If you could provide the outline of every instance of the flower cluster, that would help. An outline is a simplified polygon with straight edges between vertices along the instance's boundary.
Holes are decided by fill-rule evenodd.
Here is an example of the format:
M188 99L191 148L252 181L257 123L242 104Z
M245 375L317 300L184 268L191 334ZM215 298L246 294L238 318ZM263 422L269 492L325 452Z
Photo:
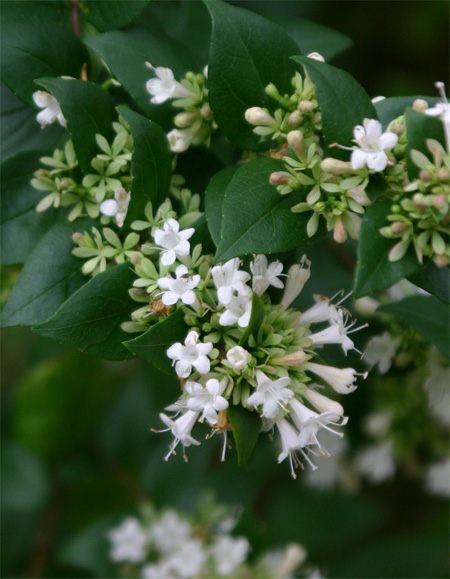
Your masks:
M140 518L130 516L123 520L119 526L111 530L108 534L110 545L110 559L118 568L121 577L139 577L143 579L180 579L220 577L238 579L257 577L271 577L279 579L290 577L306 559L307 552L300 544L291 544L283 549L275 550L264 553L252 562L248 561L251 548L248 539L243 536L234 537L230 534L236 522L226 508L219 505L207 505L208 519L182 515L173 510L158 512L146 505ZM306 569L307 576L321 577L314 569L311 575Z

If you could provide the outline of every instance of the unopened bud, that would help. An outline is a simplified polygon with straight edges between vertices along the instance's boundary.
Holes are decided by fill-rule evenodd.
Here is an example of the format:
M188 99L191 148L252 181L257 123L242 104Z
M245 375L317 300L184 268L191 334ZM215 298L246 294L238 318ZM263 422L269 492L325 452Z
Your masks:
M310 113L313 111L314 107L314 105L312 101L308 100L301 100L298 106L301 112L306 113Z
M420 193L416 193L413 197L412 199L415 206L420 210L426 209L427 205L426 200L424 196Z
M270 83L270 84L266 86L265 91L267 95L276 100L278 100L280 97L279 91L273 83Z
M443 268L448 266L449 264L449 259L444 255L436 255L434 258L434 262L438 268Z
M289 116L288 121L288 125L289 129L294 129L296 128L302 123L303 119L303 115L298 110L294 110Z
M37 178L47 177L47 170L40 168L35 174Z
M450 179L450 173L447 169L443 168L442 168L438 170L437 175L438 179L443 182L448 182Z
M277 186L286 184L289 180L289 175L284 174L280 172L273 172L270 176L269 180L271 185Z
M200 113L203 119L207 120L211 120L213 116L213 113L211 107L207 104L204 104L200 110Z
M300 130L295 130L290 132L289 132L287 136L287 140L289 145L293 150L299 159L306 163L307 158L306 154L306 150L303 135Z
M74 232L72 236L72 239L74 243L77 243L83 239L83 235L79 232Z
M351 164L347 162L337 159L330 157L328 157L321 162L321 167L322 171L336 175L340 175L346 173L352 173L353 171Z
M437 209L442 209L446 207L447 203L446 196L442 194L438 194L433 196L433 198L432 205Z
M308 389L304 395L305 397L320 413L325 412L333 412L335 420L339 419L344 413L344 409L341 404L336 401L332 400L313 389Z
M395 222L393 223L392 223L390 228L393 234L395 235L399 235L401 234L408 229L408 225L404 223L400 222Z
M239 372L247 366L249 358L249 352L240 346L235 346L228 351L226 356L229 363L230 363L234 372Z
M395 122L390 125L389 127L389 131L399 136L403 135L405 132L405 127L403 124L396 122Z
M429 172L425 170L421 170L419 173L419 179L426 182L431 181L431 176Z
M333 232L333 236L334 240L338 243L343 243L346 241L347 237L347 232L344 224L342 219L339 215L336 219Z
M130 262L134 265L139 265L141 262L141 258L139 254L137 253L133 253L130 258Z
M303 364L310 358L303 350L300 350L295 352L288 354L282 357L274 358L271 360L271 364L289 366L299 366Z
M428 102L423 99L417 99L413 102L412 107L416 112L423 112L427 109L429 108Z
M181 112L175 116L174 121L175 126L181 129L189 127L195 120L197 118L197 114L196 113L188 112Z
M255 126L263 125L268 126L272 126L275 122L273 118L272 118L270 114L260 107L252 107L247 109L245 113L245 118L248 123Z
M313 116L312 120L314 124L318 124L321 123L322 119L322 115L321 113L317 113Z
M316 52L312 52L307 55L307 57L312 59L317 60L324 63L325 61L325 59L320 53Z

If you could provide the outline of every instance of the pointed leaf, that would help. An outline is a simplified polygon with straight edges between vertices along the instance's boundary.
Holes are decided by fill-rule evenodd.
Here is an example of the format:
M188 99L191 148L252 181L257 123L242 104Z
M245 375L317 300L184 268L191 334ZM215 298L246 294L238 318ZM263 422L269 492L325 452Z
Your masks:
M147 6L149 0L117 0L106 4L104 0L90 0L85 3L86 12L82 12L82 16L96 27L99 31L103 32L122 28L128 25L136 19Z
M222 204L226 188L234 175L238 167L235 164L222 170L214 175L207 187L205 193L205 213L210 233L216 247L219 245L221 239L222 211Z
M261 419L255 411L251 411L240 405L230 405L227 410L227 414L231 424L238 455L238 462L239 466L245 464L250 457L254 449L261 429L262 423Z
M389 97L375 103L374 104L379 119L382 124L384 129L386 129L387 125L392 121L405 113L406 109L412 105L416 99L422 99L427 101L430 107L441 100L437 97L429 97L417 95L419 96Z
M252 306L250 319L247 327L239 343L240 346L245 346L251 334L255 335L258 331L260 327L263 322L265 315L264 305L260 297L254 292L252 294Z
M412 275L408 278L411 282L432 294L444 302L449 303L450 301L450 277L448 268L437 268L434 263L430 261L429 263L420 269L417 273Z

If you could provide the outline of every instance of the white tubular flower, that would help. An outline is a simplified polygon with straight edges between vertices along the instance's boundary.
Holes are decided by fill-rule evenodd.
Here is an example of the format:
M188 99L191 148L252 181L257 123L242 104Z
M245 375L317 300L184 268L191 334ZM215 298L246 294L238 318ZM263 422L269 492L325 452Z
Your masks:
M127 213L128 207L130 200L130 194L126 192L126 190L122 188L115 189L114 199L108 199L102 202L100 206L100 212L104 215L110 217L114 217L118 226L118 227L122 227Z
M179 129L175 128L166 135L168 139L170 148L172 152L176 153L180 153L185 152L189 148L193 141L195 137L196 133L189 129Z
M426 473L426 477L425 481L427 490L432 494L447 498L450 496L450 458L441 462L434 463L428 466Z
M162 302L166 305L172 305L176 303L180 300L186 305L190 305L194 304L196 300L196 296L193 290L198 284L200 280L200 275L189 276L187 267L184 265L179 265L175 271L176 279L170 277L166 277L158 279L158 284L161 289L168 290L162 293Z
M262 371L256 370L257 390L249 397L247 402L248 406L256 406L263 405L262 416L269 419L274 419L278 413L279 407L285 409L284 405L294 396L294 392L286 387L290 384L291 379L287 377L280 378L274 381L270 380Z
M260 107L252 107L247 109L245 113L245 118L248 123L255 126L268 126L270 127L275 126L276 122L274 118L268 113Z
M254 261L250 263L250 268L253 275L252 284L253 291L260 296L265 292L267 288L271 285L277 288L283 288L284 284L277 277L282 274L283 264L278 261L272 262L269 266L266 255L260 254L255 256Z
M394 476L395 472L395 462L392 453L391 443L387 442L371 446L357 456L355 462L359 472L368 478L372 483L378 483Z
M336 306L330 303L330 299L314 293L313 297L316 303L306 311L301 314L301 324L311 324L323 322L338 322L339 316Z
M331 413L331 417L333 421L337 421L342 417L344 413L344 409L341 404L321 394L312 388L308 388L304 395L305 398L321 413Z
M311 263L304 254L299 265L295 264L288 269L287 279L283 296L280 302L284 309L287 309L300 293L310 276L310 269ZM304 267L305 263L307 267Z
M191 434L192 429L197 421L199 416L199 412L195 412L191 410L188 410L180 417L175 421L171 419L163 413L160 413L160 418L166 425L173 435L175 440L170 447L169 453L166 455L165 460L167 461L171 454L175 454L175 450L179 442L181 442L183 446L183 457L187 462L187 458L184 449L191 445L200 445L200 442L193 438Z
M249 358L249 352L240 346L235 346L228 351L226 355L227 360L231 365L234 372L239 372L247 366Z
M66 127L66 120L62 113L59 103L54 96L47 92L39 90L33 93L33 99L36 105L43 110L38 113L36 119L44 129L46 125L54 123L57 120L61 126Z
M129 517L124 520L120 526L112 530L108 533L108 537L112 544L110 555L113 562L121 562L125 561L133 563L142 563L146 558L146 550L149 543L149 536L142 528L138 520L133 517Z
M242 296L249 297L251 293L251 289L245 284L250 278L250 274L244 271L239 270L239 266L240 262L239 258L234 258L221 265L216 265L211 270L211 274L217 291L219 302L226 306L230 303L235 291Z
M337 323L333 323L327 328L314 334L307 336L315 345L323 345L336 343L341 345L346 356L348 351L354 349L354 342L346 335L345 328Z
M359 169L365 166L376 172L380 172L384 170L388 163L388 157L384 151L392 148L398 143L398 136L390 132L382 133L382 125L378 120L372 119L364 119L363 126L358 125L353 129L354 139L358 146L354 148L351 158L351 164L353 169Z
M381 374L385 374L390 368L397 349L400 344L400 338L393 339L387 331L378 336L373 336L367 343L364 355L364 361L372 367L378 366L378 372Z
M219 324L223 326L228 326L233 325L236 323L243 328L247 327L249 323L251 314L252 302L249 298L242 296L233 296L226 309L219 318Z
M152 525L149 534L150 538L160 552L166 554L178 549L191 538L192 528L188 522L180 518L175 511L168 511L163 514L159 520Z
M234 572L247 558L250 547L249 541L244 537L233 538L227 535L217 537L211 547L211 554L214 561L216 573L221 576L231 576Z
M216 424L218 420L217 412L227 409L230 403L221 395L224 391L228 383L228 378L226 377L219 382L217 379L211 379L207 381L205 387L196 382L188 381L185 386L185 390L192 397L187 400L187 407L191 410L203 413L201 419L205 419L211 424Z
M343 394L348 394L354 391L357 387L354 383L357 373L353 368L347 368L341 369L329 366L308 362L305 366L306 369L312 372L327 382L337 392ZM362 376L366 377L367 373Z
M150 100L151 103L156 104L160 104L172 98L192 98L196 96L182 85L182 84L175 80L173 72L170 68L160 67L154 67L148 62L146 62L146 66L155 72L157 78L153 78L147 81L146 86L147 91L153 96Z
M296 399L294 397L289 404L291 409L290 416L295 425L299 430L299 443L302 448L309 445L316 445L321 449L323 449L317 438L317 434L320 429L323 428L342 438L343 434L330 428L327 424L342 425L346 424L346 418L339 424L333 422L334 413L330 412L319 414L309 409Z
M181 548L169 558L170 566L174 573L173 577L184 579L189 579L193 577L197 577L204 574L202 572L207 559L207 552L203 550L202 541L199 539L192 539L180 547Z
M313 470L317 468L309 459L300 446L299 438L299 434L285 418L276 422L276 426L280 434L282 447L282 451L278 457L278 463L281 463L285 458L289 457L290 466L291 470L291 474L294 479L296 478L295 469L302 464L296 455L296 451L300 451Z
M190 228L179 232L179 224L174 218L168 218L163 225L163 229L157 229L154 233L154 240L156 245L163 249L161 253L161 263L166 266L171 265L175 262L177 256L185 256L189 254L190 248L190 244L188 240L195 232L194 228Z
M213 343L198 343L199 335L194 329L187 334L184 347L181 343L174 343L167 351L167 356L171 359L177 361L175 365L175 371L179 377L186 378L190 375L193 366L200 374L206 374L210 369L210 361L206 356L213 348Z

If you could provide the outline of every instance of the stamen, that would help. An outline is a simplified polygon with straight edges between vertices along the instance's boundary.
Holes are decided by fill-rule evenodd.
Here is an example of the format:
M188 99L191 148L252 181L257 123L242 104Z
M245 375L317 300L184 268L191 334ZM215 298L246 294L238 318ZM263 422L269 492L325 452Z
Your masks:
M444 103L448 103L447 97L445 91L445 85L442 81L438 81L435 83L435 87L437 88L442 100Z

